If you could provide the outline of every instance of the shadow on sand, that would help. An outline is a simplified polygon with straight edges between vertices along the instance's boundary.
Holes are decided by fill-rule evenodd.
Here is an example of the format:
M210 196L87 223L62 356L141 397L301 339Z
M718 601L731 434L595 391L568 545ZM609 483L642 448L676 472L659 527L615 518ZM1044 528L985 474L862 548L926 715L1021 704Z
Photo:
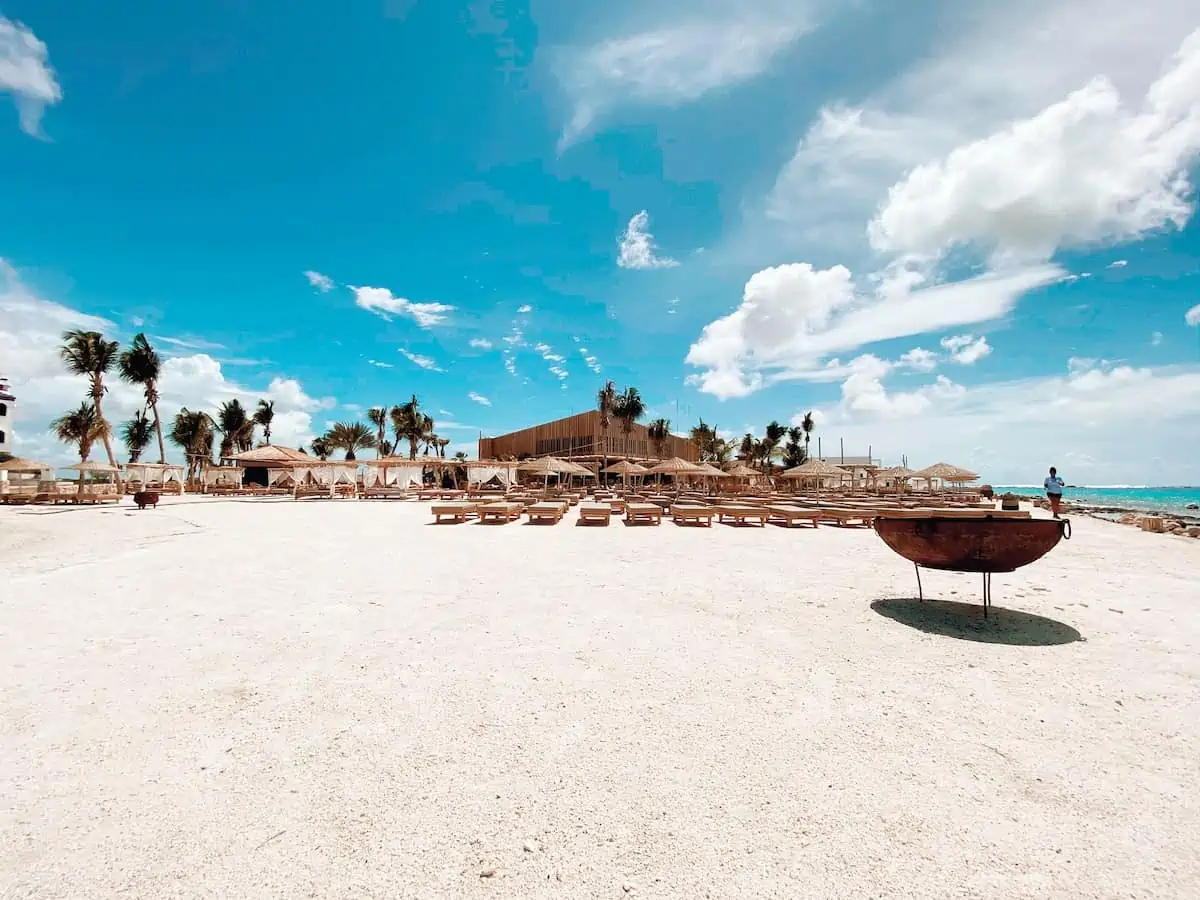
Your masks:
M1020 646L1055 646L1083 640L1082 635L1073 627L1059 621L1021 611L992 606L987 620L983 616L983 607L978 604L904 598L872 601L872 609L881 615L923 632L976 642Z

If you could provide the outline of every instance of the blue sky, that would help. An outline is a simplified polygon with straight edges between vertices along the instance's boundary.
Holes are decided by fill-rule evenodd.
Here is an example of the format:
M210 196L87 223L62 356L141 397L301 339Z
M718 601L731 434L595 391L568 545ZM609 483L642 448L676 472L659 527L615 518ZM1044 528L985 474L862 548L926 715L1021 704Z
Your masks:
M1053 462L1079 483L1196 483L1200 412L1200 327L1200 228L1193 217L1200 129L1200 15L1186 2L914 2L790 0L645 4L391 0L330 6L325 3L108 4L0 1L0 165L7 174L0 244L0 367L18 397L17 450L26 455L66 459L44 428L83 393L54 361L56 333L82 323L123 340L144 329L171 358L163 390L166 411L269 395L280 409L279 439L296 445L366 407L418 395L456 446L474 455L474 438L589 408L605 378L639 387L653 410L684 431L700 417L734 434L816 409L824 446L927 465L941 458L978 469L996 483L1034 481ZM136 392L114 385L111 419L137 409Z

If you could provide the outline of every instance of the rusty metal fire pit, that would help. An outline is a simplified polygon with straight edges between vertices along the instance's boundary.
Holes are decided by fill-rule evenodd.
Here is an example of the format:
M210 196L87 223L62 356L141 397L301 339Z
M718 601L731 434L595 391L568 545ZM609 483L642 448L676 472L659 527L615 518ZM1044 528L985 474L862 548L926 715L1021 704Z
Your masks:
M991 577L993 573L1008 573L1038 560L1071 534L1069 520L985 517L959 518L949 515L914 518L876 518L875 531L892 550L912 562L916 569L920 601L924 599L920 576L920 568L982 573L984 612L985 618L991 606Z

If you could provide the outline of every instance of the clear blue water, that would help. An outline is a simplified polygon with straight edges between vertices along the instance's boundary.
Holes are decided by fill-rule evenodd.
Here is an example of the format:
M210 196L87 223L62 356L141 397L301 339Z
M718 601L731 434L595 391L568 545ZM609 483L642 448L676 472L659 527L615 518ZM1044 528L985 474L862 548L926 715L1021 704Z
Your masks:
M1080 486L1075 488L1068 487L1063 494L1065 499L1091 504L1117 507L1138 511L1158 511L1183 516L1200 517L1200 510L1187 510L1187 504L1200 504L1200 487L1171 486L1163 487L1133 487L1129 486L1095 487ZM997 494L1011 491L1018 494L1039 495L1043 493L1041 485L993 486Z

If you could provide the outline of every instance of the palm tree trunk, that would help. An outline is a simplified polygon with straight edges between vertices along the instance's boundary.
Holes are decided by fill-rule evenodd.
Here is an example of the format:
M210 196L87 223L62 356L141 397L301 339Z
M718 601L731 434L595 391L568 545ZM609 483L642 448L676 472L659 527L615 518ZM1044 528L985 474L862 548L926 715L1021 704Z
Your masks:
M157 398L151 404L151 408L153 413L158 444L160 452L160 465L165 465L165 447L162 428L157 405Z
M123 485L119 468L113 450L109 430L105 428L102 438L109 463L115 470L115 478L118 495L123 493ZM101 403L103 391L102 382L97 381L93 386L93 399L97 417L100 421L104 421L102 412Z

